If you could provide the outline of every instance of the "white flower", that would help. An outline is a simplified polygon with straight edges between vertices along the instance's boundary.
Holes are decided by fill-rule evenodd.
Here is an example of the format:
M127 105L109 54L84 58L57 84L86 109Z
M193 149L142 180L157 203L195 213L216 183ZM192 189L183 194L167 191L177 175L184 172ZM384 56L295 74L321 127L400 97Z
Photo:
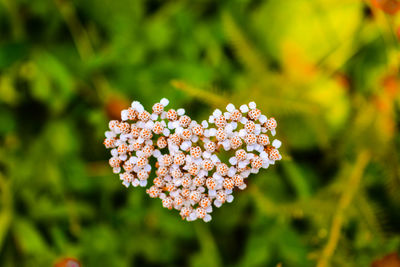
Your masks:
M167 99L163 98L152 107L153 113L144 113L142 117L151 116L146 122L131 115L131 109L121 111L121 121L114 120L109 122L109 131L106 131L104 145L111 150L112 157L109 162L114 172L118 174L124 186L147 187L149 177L154 184L146 191L152 198L157 197L163 200L163 206L169 209L173 208L179 210L182 218L190 222L199 218L206 222L211 220L212 205L219 207L225 203L230 203L234 199L232 194L235 188L243 190L247 185L242 181L252 173L258 173L260 168L267 168L282 158L278 150L281 145L280 141L275 139L272 143L273 149L269 147L268 129L272 129L270 134L275 135L276 120L272 118L268 121L266 116L258 110L255 102L240 106L240 111L236 110L234 104L228 104L226 108L227 112L216 109L208 119L201 122L201 129L197 122L186 115L184 109L166 111L162 109L170 103ZM229 163L225 164L218 156L222 148L227 151L245 149L250 153L238 153L233 157L229 158ZM150 176L152 168L150 155L157 159L156 179ZM131 107L135 112L140 113L145 111L143 105L133 100ZM209 123L218 123L214 128L209 128ZM206 203L200 204L202 199L206 199ZM250 112L248 120L245 113ZM257 157L257 161L252 160Z

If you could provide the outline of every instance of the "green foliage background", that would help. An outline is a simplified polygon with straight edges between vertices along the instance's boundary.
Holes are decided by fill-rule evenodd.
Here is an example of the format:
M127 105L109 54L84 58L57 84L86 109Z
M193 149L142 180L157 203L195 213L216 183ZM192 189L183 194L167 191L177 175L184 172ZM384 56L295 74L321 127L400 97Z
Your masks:
M0 0L0 266L50 266L66 257L76 258L85 266L277 266L369 266L371 262L399 249L400 241L399 80L399 43L395 34L400 15L389 15L367 2L352 0L265 0L202 1L86 0ZM108 166L108 153L101 144L110 116L132 100L139 100L148 108L163 97L170 99L172 108L184 107L197 121L205 118L215 107L222 108L229 102L239 105L255 99L264 114L278 118L278 139L283 140L284 161L250 178L249 189L236 193L234 202L215 210L211 223L182 221L177 213L162 208L160 201L147 197L144 189L126 190Z

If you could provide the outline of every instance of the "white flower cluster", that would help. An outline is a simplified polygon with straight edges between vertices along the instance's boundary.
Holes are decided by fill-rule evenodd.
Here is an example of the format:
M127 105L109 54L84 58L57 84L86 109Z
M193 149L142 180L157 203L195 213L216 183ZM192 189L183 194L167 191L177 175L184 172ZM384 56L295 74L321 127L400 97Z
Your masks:
M122 183L127 187L147 186L152 166L148 163L151 156L157 159L155 176L152 186L146 190L151 198L160 198L165 208L179 210L182 218L191 221L202 218L206 223L211 220L212 205L219 207L226 202L232 202L233 198L232 194L233 188L246 189L245 179L252 173L258 173L260 168L266 168L282 158L278 150L281 144L279 140L270 141L269 133L274 137L277 124L274 118L266 118L256 106L254 102L241 106L237 109L233 104L227 105L225 113L217 108L208 119L198 123L185 114L185 109L164 111L169 102L166 98L152 106L152 113L147 112L139 102L134 101L129 109L121 111L121 121L113 120L109 122L110 130L105 133L104 145L111 150L111 156L109 163L115 173L119 173ZM218 156L221 149L234 151L234 155L229 159L229 163L222 162Z

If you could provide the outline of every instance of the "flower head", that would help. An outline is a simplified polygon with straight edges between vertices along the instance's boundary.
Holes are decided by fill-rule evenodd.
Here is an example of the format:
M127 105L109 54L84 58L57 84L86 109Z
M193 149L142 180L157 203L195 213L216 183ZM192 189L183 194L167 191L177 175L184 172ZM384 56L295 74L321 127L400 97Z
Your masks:
M150 113L144 109L143 105L136 101L132 102L131 107L121 112L121 121L113 120L109 122L109 129L105 134L104 144L107 149L111 149L111 156L109 163L114 173L118 173L123 185L127 187L147 186L152 169L150 157L154 157L158 160L155 165L157 177L152 178L152 185L145 191L152 198L160 198L164 208L179 210L182 218L190 221L201 219L208 223L211 219L212 206L219 207L225 203L233 201L232 193L236 188L242 190L246 188L245 180L249 175L269 166L282 158L278 150L281 145L281 141L274 139L271 144L269 133L274 137L277 124L276 119L264 116L253 101L237 108L232 104L227 104L226 112L216 109L208 119L198 123L185 114L185 109L165 109L170 102L164 98L159 102L153 105ZM221 161L217 154L223 149L233 154L227 163Z

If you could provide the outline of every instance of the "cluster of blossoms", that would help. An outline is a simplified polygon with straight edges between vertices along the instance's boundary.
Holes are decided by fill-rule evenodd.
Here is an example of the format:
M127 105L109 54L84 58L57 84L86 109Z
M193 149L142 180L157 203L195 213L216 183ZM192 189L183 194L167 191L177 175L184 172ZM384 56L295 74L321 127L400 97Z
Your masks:
M105 133L106 138L104 142L105 147L111 149L111 156L109 163L115 173L119 173L120 178L125 186L146 187L152 168L149 162L151 155L157 159L155 172L156 177L152 180L152 184L146 191L151 198L161 198L163 207L179 210L182 218L191 221L202 218L205 222L211 221L212 206L219 207L226 202L232 202L233 198L232 193L235 188L242 190L246 188L245 180L252 173L258 173L261 168L266 168L282 158L278 150L281 144L279 140L270 141L269 133L274 137L277 124L274 118L266 118L256 106L254 102L241 106L237 109L233 104L227 105L225 113L217 108L208 119L198 123L185 114L185 109L165 109L169 102L166 98L152 106L152 113L147 112L142 105L135 100L128 109L121 111L121 121L113 120L109 122L110 130ZM221 161L218 155L222 149L226 151L233 151L232 156L227 163Z

